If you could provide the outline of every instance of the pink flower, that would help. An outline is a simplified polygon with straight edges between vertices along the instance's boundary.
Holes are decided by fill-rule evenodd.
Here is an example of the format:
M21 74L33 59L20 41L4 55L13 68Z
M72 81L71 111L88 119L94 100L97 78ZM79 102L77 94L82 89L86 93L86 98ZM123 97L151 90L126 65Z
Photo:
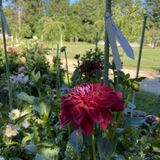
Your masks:
M61 105L60 120L61 127L62 127L68 123L72 124L75 130L81 129L84 134L84 135L89 136L91 135L93 127L93 125L97 123L100 124L103 129L105 129L106 128L108 123L112 123L112 116L111 111L119 112L124 110L124 104L121 99L122 95L103 83L88 83L86 84L82 84L71 89L67 95L62 97Z

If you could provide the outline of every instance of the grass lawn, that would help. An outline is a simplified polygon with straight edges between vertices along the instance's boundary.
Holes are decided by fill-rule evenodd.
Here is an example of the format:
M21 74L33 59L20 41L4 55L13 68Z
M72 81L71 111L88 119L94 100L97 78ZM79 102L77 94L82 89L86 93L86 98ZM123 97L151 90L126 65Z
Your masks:
M142 92L138 92L137 94L136 92L136 96L135 103L137 108L135 109L141 110L148 113L148 114L152 114L160 116L160 95L152 94L154 93Z
M141 67L144 71L145 69L148 70L148 69L159 70L160 68L160 47L153 49L149 47L144 47L143 49L141 65ZM63 45L67 47L68 58L73 59L76 53L81 55L85 53L87 51L91 49L94 49L95 45L94 44L86 43L79 43L81 42L73 43L65 42ZM139 48L134 48L135 58L135 60L133 60L127 57L123 51L123 49L119 47L120 55L121 55L121 59L124 65L124 67L129 68L131 68L136 67L137 63ZM104 46L103 45L99 45L99 48L102 50L104 50ZM56 52L56 44L54 47L55 49L55 54ZM112 59L111 57L110 59Z

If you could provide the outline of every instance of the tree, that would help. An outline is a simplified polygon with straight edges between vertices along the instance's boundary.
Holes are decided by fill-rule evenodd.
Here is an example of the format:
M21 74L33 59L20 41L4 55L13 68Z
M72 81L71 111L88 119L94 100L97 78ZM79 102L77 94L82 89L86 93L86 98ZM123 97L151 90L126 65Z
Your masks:
M58 41L62 44L63 33L64 33L63 31L65 27L65 23L64 23L60 21L57 21L53 18L55 17L51 17L45 16L41 18L38 24L37 30L38 34L46 40L48 41L52 41L52 50L53 48L53 41Z
M141 25L143 20L142 12L141 3L137 2L134 2L130 0L125 0L127 1L120 2L114 5L112 12L113 14L113 18L118 26L126 37L127 37L128 40L133 41L138 41L138 40L140 36L141 29Z
M150 38L154 39L156 37L160 37L160 0L146 0L146 2L144 6L145 9L149 11L149 18L147 28L147 36Z
M74 5L72 10L74 14L75 15L80 18L83 28L81 29L81 33L79 38L82 40L89 41L93 41L93 40L95 36L97 31L96 32L95 23L99 20L100 20L104 22L104 1L103 4L101 0L92 0L92 2L89 0L80 0L79 2Z

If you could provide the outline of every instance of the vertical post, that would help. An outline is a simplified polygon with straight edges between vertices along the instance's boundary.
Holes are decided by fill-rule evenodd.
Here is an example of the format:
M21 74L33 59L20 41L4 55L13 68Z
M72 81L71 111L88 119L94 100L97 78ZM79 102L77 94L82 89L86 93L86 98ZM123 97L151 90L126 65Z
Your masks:
M146 25L147 18L147 14L144 14L144 20L142 28L142 32L140 44L139 54L137 66L136 78L138 78L139 74L140 67L142 54L143 45L144 41L144 37Z
M5 32L5 28L4 23L2 17L2 15L0 15L1 17L1 24L2 28L3 42L4 51L5 59L6 73L8 84L8 89L9 101L9 105L11 111L12 108L12 87L10 79L9 63L8 61L7 48L6 39ZM2 9L2 0L0 0L0 6Z
M137 79L139 76L140 66L141 62L142 52L144 40L145 29L146 27L147 18L147 14L144 14L144 19L142 28L142 32L141 37L140 46L138 60L137 66L136 77ZM132 103L135 103L135 95L136 97L135 92L133 92L132 101Z
M104 57L104 74L103 72L104 76L104 83L108 84L109 69L109 41L107 31L107 27L105 22L105 42ZM106 0L106 12L109 12L111 15L111 1L113 0Z

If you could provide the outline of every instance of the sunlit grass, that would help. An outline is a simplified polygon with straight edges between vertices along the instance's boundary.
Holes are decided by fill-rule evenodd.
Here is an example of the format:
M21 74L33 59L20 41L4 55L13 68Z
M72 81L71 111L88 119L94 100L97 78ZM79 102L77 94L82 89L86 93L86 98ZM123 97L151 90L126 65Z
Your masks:
M141 68L144 69L152 69L156 70L160 69L160 47L153 49L149 47L144 47L143 49L141 63ZM72 43L68 42L64 42L63 45L67 47L67 50L68 58L73 59L76 54L78 54L82 55L86 53L86 51L90 50L90 49L94 50L95 46L96 45L88 43L82 42ZM119 50L124 67L131 68L136 68L137 64L139 49L138 47L134 48L135 58L135 60L128 58L121 47L119 47ZM53 54L56 54L56 42L54 45L54 49ZM104 51L104 47L103 45L99 45L99 48L103 51ZM110 61L112 58L113 57L110 57ZM63 54L62 57L63 59Z

